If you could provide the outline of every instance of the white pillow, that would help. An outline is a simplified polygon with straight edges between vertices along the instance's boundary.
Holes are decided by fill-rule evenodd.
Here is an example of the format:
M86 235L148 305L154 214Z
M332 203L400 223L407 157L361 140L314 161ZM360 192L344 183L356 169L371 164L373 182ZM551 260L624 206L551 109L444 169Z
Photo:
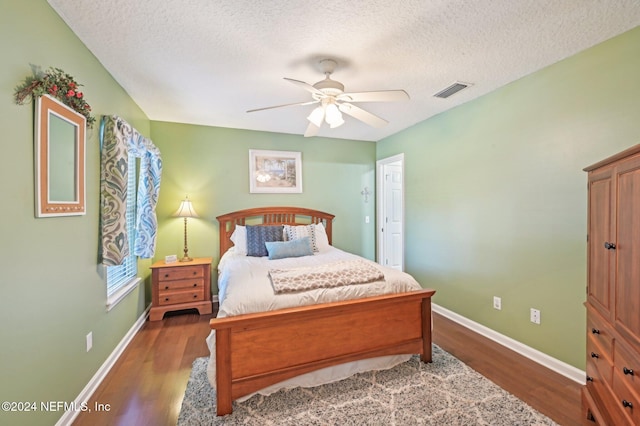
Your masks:
M247 246L246 227L244 226L236 225L234 230L230 238L236 248L236 252L240 255L247 255Z
M302 225L296 226L288 225L284 225L284 232L286 241L291 241L305 237L309 237L313 251L314 252L318 252L319 250L316 242L315 227L312 223L311 225Z
M325 229L322 223L315 224L315 230L316 244L320 252L325 249L330 247L327 234Z

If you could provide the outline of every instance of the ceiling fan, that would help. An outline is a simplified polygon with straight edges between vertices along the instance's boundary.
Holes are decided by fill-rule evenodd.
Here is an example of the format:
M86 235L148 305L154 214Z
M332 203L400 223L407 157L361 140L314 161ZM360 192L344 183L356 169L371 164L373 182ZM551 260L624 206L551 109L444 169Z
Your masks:
M337 65L336 61L332 59L323 59L318 62L322 71L325 75L325 79L317 82L312 85L305 82L284 77L284 79L310 92L312 97L312 101L293 103L249 110L248 113L270 109L291 106L299 106L319 104L308 116L309 124L304 134L305 137L316 136L324 120L333 129L345 123L341 113L349 115L369 125L378 128L383 127L389 122L353 104L359 102L388 102L408 100L410 96L403 90L391 90L344 93L344 85L337 81L330 78Z

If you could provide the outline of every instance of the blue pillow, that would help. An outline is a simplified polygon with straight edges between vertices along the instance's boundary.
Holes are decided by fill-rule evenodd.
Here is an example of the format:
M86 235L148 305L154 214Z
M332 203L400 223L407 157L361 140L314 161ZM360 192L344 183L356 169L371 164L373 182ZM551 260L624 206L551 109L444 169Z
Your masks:
M311 246L311 241L309 237L303 237L298 239L284 242L266 242L265 245L268 252L269 259L279 259L293 257L299 257L313 255L313 250Z
M257 225L253 226L246 226L247 242L247 256L262 257L268 255L265 245L265 242L278 241L283 241L283 225L266 225L268 226Z

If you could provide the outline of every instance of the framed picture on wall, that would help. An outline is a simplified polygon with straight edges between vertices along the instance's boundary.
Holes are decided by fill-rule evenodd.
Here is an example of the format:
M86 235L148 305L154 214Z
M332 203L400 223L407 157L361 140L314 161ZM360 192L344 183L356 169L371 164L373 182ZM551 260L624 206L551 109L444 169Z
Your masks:
M302 193L302 173L301 152L260 150L249 150L249 169L250 193Z

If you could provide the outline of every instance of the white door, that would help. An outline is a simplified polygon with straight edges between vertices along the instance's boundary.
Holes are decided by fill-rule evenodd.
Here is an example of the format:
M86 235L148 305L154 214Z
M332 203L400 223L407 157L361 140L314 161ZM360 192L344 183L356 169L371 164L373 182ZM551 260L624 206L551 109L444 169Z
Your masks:
M377 222L378 230L378 263L399 270L404 270L404 194L403 179L404 159L401 155L378 161L378 198L379 202Z

